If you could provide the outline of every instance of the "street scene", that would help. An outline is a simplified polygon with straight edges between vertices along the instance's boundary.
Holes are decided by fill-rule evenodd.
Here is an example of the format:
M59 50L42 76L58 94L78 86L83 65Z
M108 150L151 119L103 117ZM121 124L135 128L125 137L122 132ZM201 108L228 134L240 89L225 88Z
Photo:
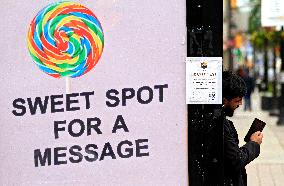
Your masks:
M224 62L224 69L233 71L242 77L246 83L248 94L244 97L242 105L236 109L233 117L229 118L233 122L238 134L241 146L245 144L243 140L255 117L267 123L263 131L263 139L260 148L260 156L246 166L248 178L246 183L253 186L258 185L263 186L267 185L280 186L284 184L284 133L283 108L283 78L282 73L284 69L283 58L284 60L284 33L283 29L284 23L283 13L284 9L284 5L282 1L251 0L231 0L224 1L223 18L224 29L223 40Z
M264 135L263 141L261 145L260 153L259 157L247 166L248 181L248 185L259 185L263 186L268 185L279 186L283 185L284 181L284 126L277 125L278 118L274 116L270 116L268 112L261 110L260 105L260 92L255 92L252 96L252 111L244 111L244 105L243 105L237 109L233 117L228 119L233 121L238 132L240 141L240 146L244 145L245 142L242 140L246 134L254 118L259 118L267 123L263 131Z
M1 0L0 13L2 24L0 31L1 62L0 85L0 161L0 186L203 186L284 186L284 0L147 0L138 0L126 1L119 0L37 1Z

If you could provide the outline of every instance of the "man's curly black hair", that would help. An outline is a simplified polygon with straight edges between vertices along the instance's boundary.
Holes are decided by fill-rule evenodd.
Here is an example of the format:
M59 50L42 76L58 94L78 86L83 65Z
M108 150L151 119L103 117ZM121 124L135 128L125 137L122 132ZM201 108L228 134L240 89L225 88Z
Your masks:
M238 97L243 97L245 94L247 90L246 87L244 80L239 76L230 71L224 71L222 75L222 90L223 98L225 98L230 101L231 100Z

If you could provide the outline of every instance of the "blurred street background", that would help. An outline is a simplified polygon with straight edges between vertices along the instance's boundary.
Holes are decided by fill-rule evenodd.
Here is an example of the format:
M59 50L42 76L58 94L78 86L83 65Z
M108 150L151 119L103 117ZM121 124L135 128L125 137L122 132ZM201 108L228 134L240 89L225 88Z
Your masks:
M239 138L241 143L254 118L258 118L266 122L267 124L264 130L264 136L260 157L252 163L247 166L248 178L248 185L261 185L265 186L270 185L284 185L284 33L283 29L284 23L284 0L223 0L223 43L224 69L231 70L236 72L243 77L252 93L250 98L248 94L241 108L238 108L234 116L230 119L234 122L239 134Z

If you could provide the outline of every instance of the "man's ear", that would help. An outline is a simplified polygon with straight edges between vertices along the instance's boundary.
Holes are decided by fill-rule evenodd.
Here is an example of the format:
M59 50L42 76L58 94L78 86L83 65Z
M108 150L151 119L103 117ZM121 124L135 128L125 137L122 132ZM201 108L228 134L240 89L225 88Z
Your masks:
M229 102L226 98L223 98L223 105L227 105Z

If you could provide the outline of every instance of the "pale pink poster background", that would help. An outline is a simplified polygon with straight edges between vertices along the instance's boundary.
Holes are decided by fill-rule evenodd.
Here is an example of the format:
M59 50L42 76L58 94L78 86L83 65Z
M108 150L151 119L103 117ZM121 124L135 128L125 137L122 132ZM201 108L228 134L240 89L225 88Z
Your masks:
M37 114L32 116L28 113L21 117L17 117L12 114L13 107L12 103L15 98L41 97L57 94L65 94L65 80L53 78L43 73L32 61L27 49L26 37L29 24L39 10L54 1L10 0L3 0L0 5L0 15L1 19L0 40L1 67L0 116L0 185L63 185L134 186L155 186L160 185L167 186L182 186L188 184L187 151L187 128L185 96L185 65L186 47L185 0L94 0L78 1L93 11L101 22L105 35L105 47L101 58L98 64L92 71L77 79L71 79L71 92L95 91L95 95L91 97L91 109L87 110L83 109L84 101L80 99L81 111L50 114L50 106L46 114ZM105 142L110 142L115 150L117 145L120 141L127 140L133 141L137 139L149 139L149 157L122 159L117 156L116 160L107 157L102 161L89 162L83 161L77 164L73 164L68 161L68 165L34 167L33 151L37 148L41 149L77 145L84 146L91 143L99 145L99 155ZM112 109L106 106L105 92L110 89L132 88L137 89L142 86L153 86L160 84L168 84L168 88L164 90L164 103L158 102L158 91L154 90L154 98L152 102L146 105L139 104L136 99L129 100L126 107L119 106ZM54 120L65 120L69 121L76 118L85 121L89 117L99 117L102 121L101 128L103 135L94 134L89 137L85 134L78 138L74 138L63 132L58 140L54 138L53 127ZM119 131L115 134L110 133L117 115L123 115L130 133Z

